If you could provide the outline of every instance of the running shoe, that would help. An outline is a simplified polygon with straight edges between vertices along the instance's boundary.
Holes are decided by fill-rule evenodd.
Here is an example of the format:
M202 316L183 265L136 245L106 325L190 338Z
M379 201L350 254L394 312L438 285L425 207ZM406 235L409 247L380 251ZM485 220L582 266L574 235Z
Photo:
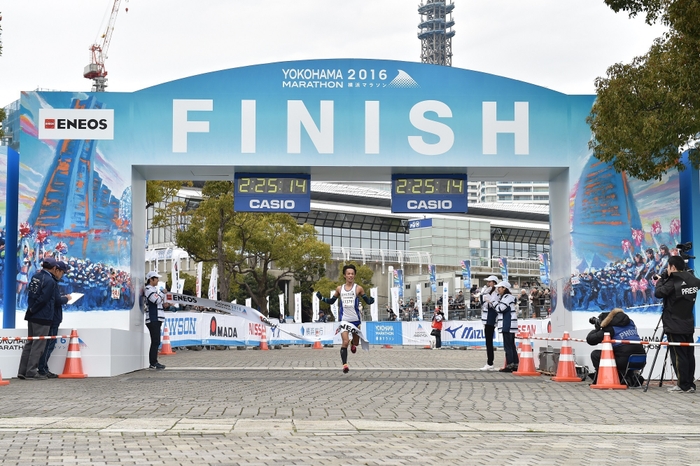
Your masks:
M692 387L687 390L683 390L677 385L674 386L668 389L668 392L679 393L695 393L696 389Z
M349 372L349 368L348 364L344 364L343 367L343 373L347 373Z
M351 345L351 349L350 347L352 353L355 354L357 349L358 348L354 345Z
M494 371L495 369L493 365L492 365L487 364L478 370L482 371Z

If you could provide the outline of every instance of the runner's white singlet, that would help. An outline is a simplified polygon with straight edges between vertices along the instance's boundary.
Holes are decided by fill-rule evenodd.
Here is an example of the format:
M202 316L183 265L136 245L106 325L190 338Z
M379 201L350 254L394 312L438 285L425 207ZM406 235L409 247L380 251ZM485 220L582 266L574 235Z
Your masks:
M340 321L353 322L361 321L359 306L359 298L356 289L357 284L353 284L350 290L345 290L345 285L341 285L340 300Z

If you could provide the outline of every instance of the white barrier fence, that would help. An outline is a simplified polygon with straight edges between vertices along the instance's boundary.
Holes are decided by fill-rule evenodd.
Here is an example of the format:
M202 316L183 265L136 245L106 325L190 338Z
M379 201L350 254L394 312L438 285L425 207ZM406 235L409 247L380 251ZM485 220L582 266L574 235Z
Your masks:
M309 344L309 342L296 338L260 323L256 323L240 317L223 314L187 312L167 313L165 323L169 330L171 345L175 347L201 345L246 346L258 346L264 331L268 344L278 345L285 344ZM370 344L385 345L425 346L430 344L431 321L419 321L373 322L362 322L362 329ZM483 325L481 321L443 321L442 340L443 346L485 346ZM286 331L313 339L320 339L323 344L341 343L340 336L335 334L338 322L330 323L284 323L279 326ZM519 329L533 335L547 332L548 320L525 320L519 322ZM496 345L502 345L500 335L496 335Z

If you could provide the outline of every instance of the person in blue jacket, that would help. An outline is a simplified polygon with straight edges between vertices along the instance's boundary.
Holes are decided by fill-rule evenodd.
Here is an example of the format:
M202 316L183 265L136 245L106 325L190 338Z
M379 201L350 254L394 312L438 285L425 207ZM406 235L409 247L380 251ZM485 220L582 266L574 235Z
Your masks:
M63 311L63 307L70 299L72 295L61 295L58 284L69 269L68 263L61 261L57 261L57 265L54 269L53 274L57 284L55 291L54 312L53 320L49 332L49 336L57 336L59 327L62 322ZM50 378L58 378L58 375L50 371L48 365L48 361L56 345L56 339L54 338L47 341L47 343L38 365L38 374Z
M609 333L612 340L630 340L641 341L636 325L624 312L622 308L616 308L609 312L603 312L597 317L593 317L588 321L596 327L588 333L586 339L587 343L592 346L602 343L605 333ZM644 347L640 344L629 344L613 343L612 345L616 366L618 370L624 370L627 366L629 357L633 354L646 354ZM595 350L591 352L590 357L596 373L590 375L595 382L602 354L602 350Z
M519 363L519 359L515 342L515 335L518 331L517 306L517 300L510 292L511 285L507 281L502 281L496 284L496 288L498 296L496 300L491 302L491 306L495 309L498 314L497 319L497 329L502 335L504 349L506 361L506 366L498 371L503 372L513 372L517 371Z
M486 278L486 285L482 288L479 299L482 311L481 318L484 328L485 343L487 352L487 364L479 370L484 371L492 371L496 370L494 366L494 346L493 342L497 318L497 313L495 309L491 304L492 301L496 301L498 296L495 285L498 281L497 277L492 275Z
M53 321L57 283L53 275L57 262L52 258L45 258L42 263L42 269L33 275L27 287L28 291L28 306L24 317L28 322L28 337L48 336ZM47 340L43 339L33 340L29 339L25 344L22 353L18 373L18 379L37 380L46 380L47 376L38 374L39 361L45 349Z

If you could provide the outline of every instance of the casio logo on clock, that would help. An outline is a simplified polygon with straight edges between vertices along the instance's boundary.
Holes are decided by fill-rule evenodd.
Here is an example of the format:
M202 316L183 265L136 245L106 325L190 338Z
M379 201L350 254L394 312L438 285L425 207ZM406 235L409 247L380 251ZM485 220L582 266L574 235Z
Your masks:
M434 209L447 210L452 209L453 203L449 200L409 200L406 205L408 209L414 210L427 209Z
M266 209L285 210L294 210L296 206L295 201L290 199L251 199L249 202L249 207L252 209L258 209L262 210Z

